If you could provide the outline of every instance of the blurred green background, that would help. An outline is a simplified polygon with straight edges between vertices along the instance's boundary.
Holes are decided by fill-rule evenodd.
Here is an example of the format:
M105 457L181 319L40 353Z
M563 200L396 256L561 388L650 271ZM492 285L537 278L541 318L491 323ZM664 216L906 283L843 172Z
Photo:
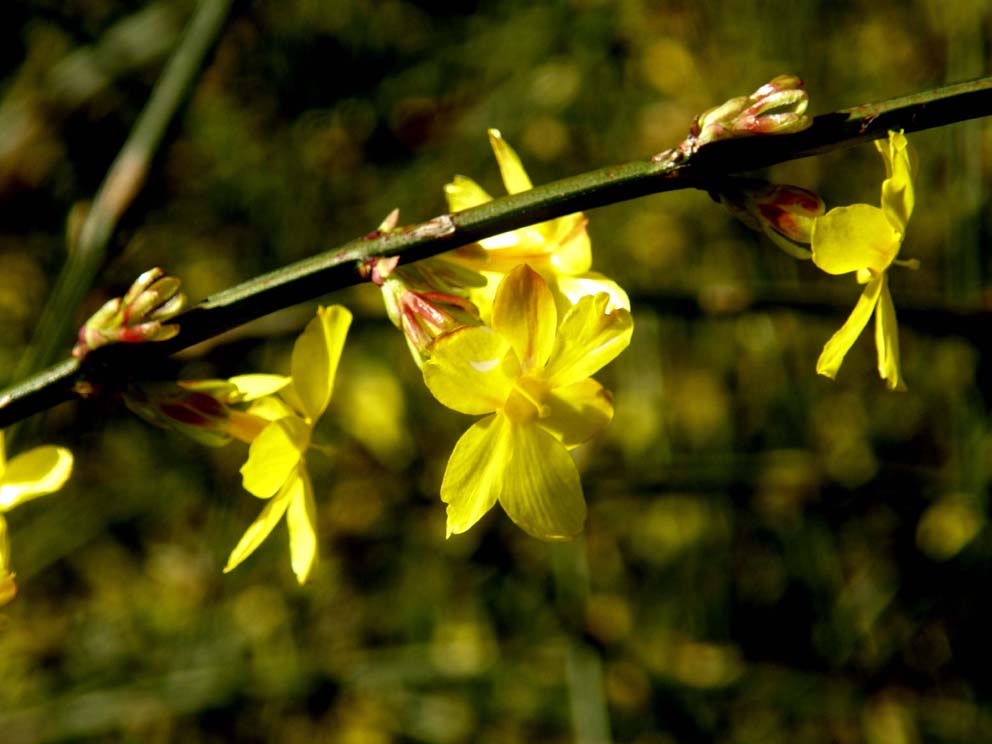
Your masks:
M322 561L308 587L295 586L282 527L235 573L220 574L227 555L260 507L239 485L244 445L212 450L150 427L110 399L63 406L49 412L32 440L71 445L78 465L65 491L19 508L9 516L20 595L0 615L0 740L167 742L603 742L992 742L988 581L992 542L986 519L992 445L987 398L992 372L987 325L992 280L988 251L992 126L978 120L911 136L920 156L916 207L901 256L920 258L922 270L891 272L908 393L891 394L877 378L870 328L851 352L835 383L813 373L819 350L852 309L861 287L790 259L699 192L673 192L591 212L594 267L616 278L635 298L632 348L598 377L615 393L616 419L605 435L578 452L590 513L584 540L551 546L525 536L497 508L468 534L445 541L439 483L451 446L471 421L432 400L371 285L323 299L348 304L356 315L332 403L319 434L339 447L335 458L309 458L317 490ZM366 233L397 205L406 223L444 212L442 185L459 172L502 194L485 131L496 126L518 150L536 183L650 155L680 142L694 114L788 71L805 79L814 115L991 73L992 12L973 0L735 2L606 0L463 2L447 8L410 0L272 0L236 3L212 56L159 151L147 183L115 234L106 264L73 326L153 264L180 275L192 300ZM10 380L66 252L65 232L92 198L196 6L191 1L7 0L0 11L0 384ZM311 304L272 315L186 354L186 378L287 370L292 341L315 307ZM818 191L829 205L877 201L884 168L873 146L861 146L775 167L767 177Z

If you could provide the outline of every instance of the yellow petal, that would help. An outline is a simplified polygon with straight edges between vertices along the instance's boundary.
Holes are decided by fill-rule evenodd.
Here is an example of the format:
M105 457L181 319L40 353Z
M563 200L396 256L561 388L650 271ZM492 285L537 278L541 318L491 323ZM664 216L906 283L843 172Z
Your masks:
M45 445L21 454L9 461L0 481L0 511L6 511L23 502L56 491L62 487L72 473L73 457L71 452L65 448Z
M877 303L884 279L884 275L867 284L850 316L841 328L826 343L817 362L816 369L817 373L834 379L846 354L861 333L868 321Z
M459 212L482 204L491 201L492 197L473 180L467 177L456 175L452 181L444 186L444 190L450 212Z
M4 434L3 430L0 430L0 479L2 479L4 472L6 468L6 458L5 445Z
M295 343L292 355L292 370L293 386L307 417L313 422L323 413L330 399L337 369L346 336L352 317L350 312L343 306L335 305L327 308L319 307L315 318L311 320Z
M508 434L509 426L503 415L491 415L477 422L462 435L449 458L441 486L441 498L447 505L447 536L463 533L472 527L495 503L502 487L503 473L510 459Z
M294 489L299 481L299 477L295 476L287 481L276 497L267 502L259 516L249 527L231 553L222 572L227 573L236 567L255 551L262 542L266 539L285 512L290 503Z
M516 524L533 536L545 540L557 540L570 539L582 531L587 513L577 469L566 448L549 434L534 425L509 425L511 456L502 473L502 489L498 498L505 511Z
M913 180L917 165L915 152L902 132L890 132L888 142L876 140L875 144L885 162L887 177L882 183L881 192L881 208L894 228L905 235L905 229L913 210L914 202Z
M900 376L900 367L898 329L895 312L887 282L887 277L883 276L881 292L875 312L875 336L878 358L878 370L881 378L886 381L888 387L893 390L905 390L906 386Z
M602 293L594 296L583 297L566 315L559 328L554 349L545 371L545 376L554 387L571 385L587 378L618 356L629 344L633 328L633 323L630 313L622 308L606 312L611 300L609 295Z
M463 413L475 415L493 412L502 406L513 387L520 368L508 341L490 328L482 326L466 326L438 337L429 348L430 356L422 368L425 383L430 391L443 405Z
M831 274L842 274L869 267L878 273L885 270L898 253L902 235L894 229L880 208L864 204L855 204L850 206L832 209L825 215L814 220L812 231L812 260L822 270Z
M237 389L237 402L249 402L267 396L273 395L284 388L291 382L291 378L283 375L265 374L246 374L232 377L228 380Z
M269 498L282 487L293 470L299 463L308 444L310 430L303 421L295 417L287 417L271 423L253 440L249 448L249 457L240 469L245 490L260 498Z
M491 128L488 132L490 143L496 157L507 192L513 194L532 189L532 183L527 175L517 154L503 138L499 130Z
M293 409L277 397L265 397L254 401L248 408L247 413L264 419L268 421L275 421L283 418L295 416Z
M551 266L558 275L578 275L588 271L592 262L590 240L586 229L587 219L582 213L570 215L545 223L541 227L546 227L547 232L546 239L552 247Z
M290 489L287 516L292 567L300 586L306 582L317 559L317 539L315 531L316 515L312 484L308 474L304 468L300 468L301 472Z
M522 264L509 273L503 280L497 291L493 306L492 327L511 343L524 371L543 366L550 356L554 343L557 324L557 312L552 294L543 277L526 264Z
M554 388L544 400L550 411L550 415L536 420L537 424L569 448L582 444L604 428L612 420L613 412L612 398L608 391L593 379L588 378L571 385Z
M10 569L10 547L6 520L0 512L0 607L13 600L17 592L17 588L14 578L14 574ZM0 450L2 450L2 434L0 434Z
M582 297L602 293L608 293L610 300L607 309L621 308L630 311L630 301L626 292L616 282L597 272L588 272L577 276L557 276L557 287L568 299L571 305L576 304Z

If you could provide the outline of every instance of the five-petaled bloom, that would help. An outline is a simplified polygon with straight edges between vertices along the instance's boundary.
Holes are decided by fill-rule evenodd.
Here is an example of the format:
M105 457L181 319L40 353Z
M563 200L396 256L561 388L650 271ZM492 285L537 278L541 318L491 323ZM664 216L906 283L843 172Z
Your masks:
M438 337L423 368L425 383L440 403L465 414L490 414L473 425L458 441L448 463L441 487L441 499L447 503L447 534L462 533L474 525L498 500L514 522L535 537L549 540L570 539L583 529L586 509L577 469L568 451L589 439L611 421L613 410L610 394L589 376L614 359L628 345L633 328L630 313L624 308L609 310L610 296L605 293L583 297L567 311L559 326L554 297L541 275L524 263L509 273L500 284L494 300L491 326L466 326Z
M292 382L279 392L279 396L260 399L249 409L249 413L272 420L251 442L248 458L241 470L244 488L259 498L270 500L231 553L224 571L230 571L242 562L262 543L285 513L287 518L292 568L301 585L308 579L317 557L313 487L304 461L315 426L330 401L337 369L351 317L350 312L341 305L326 308L321 307L296 341L292 354L291 371Z
M915 155L902 131L889 133L888 142L877 141L876 145L885 162L886 176L881 188L881 209L864 203L833 209L813 222L811 245L813 262L830 275L857 272L857 280L866 286L853 312L841 328L826 344L817 363L817 372L831 378L835 376L847 352L860 334L874 310L879 373L890 389L905 390L905 385L900 375L898 333L895 312L888 286L887 270L893 264L917 269L918 261L897 259L914 203L913 180L916 167Z
M8 462L5 455L3 432L0 430L0 606L14 599L17 591L13 573L10 569L10 548L6 521L3 515L18 505L32 499L59 490L70 476L73 465L73 456L67 449L50 445L41 446L20 454Z

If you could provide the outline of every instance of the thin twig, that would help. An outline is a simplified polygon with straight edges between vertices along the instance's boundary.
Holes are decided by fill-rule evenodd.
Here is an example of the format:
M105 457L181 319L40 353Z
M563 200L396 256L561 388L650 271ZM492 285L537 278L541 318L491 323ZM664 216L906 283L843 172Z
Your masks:
M0 427L74 397L81 381L99 382L159 365L164 357L281 308L287 307L363 281L358 269L370 258L399 255L409 263L494 235L553 218L655 193L688 188L704 188L725 176L817 154L885 136L889 129L916 131L992 115L992 78L981 79L819 116L807 130L795 134L722 141L705 146L685 163L663 158L646 159L581 174L386 234L373 233L336 248L248 281L209 298L178 317L182 332L170 341L138 347L110 346L88 355L85 365L66 361L0 393Z
M40 317L30 346L15 374L22 376L50 363L66 345L76 311L104 261L108 243L120 219L143 185L151 162L166 130L197 77L205 57L218 35L231 5L231 0L204 0L163 72L127 140L111 166L92 204Z

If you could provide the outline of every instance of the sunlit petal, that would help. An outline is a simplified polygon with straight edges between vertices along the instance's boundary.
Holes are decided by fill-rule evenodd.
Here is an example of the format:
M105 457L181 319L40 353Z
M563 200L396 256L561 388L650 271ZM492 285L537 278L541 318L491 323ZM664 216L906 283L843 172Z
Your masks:
M274 421L295 415L293 409L277 397L265 397L254 401L247 409L247 413L264 419L268 421Z
M448 461L441 488L441 498L447 505L447 536L462 533L471 528L495 503L502 487L503 474L510 457L508 435L509 424L502 415L491 415L477 422L463 434L457 443Z
M292 372L293 386L307 417L313 422L323 413L331 397L336 372L352 315L344 306L336 305L327 308L319 307L315 318L310 321L295 343L292 355Z
M464 176L456 175L453 180L444 187L445 194L450 212L459 212L482 204L491 201L492 197L473 180Z
M826 343L817 363L816 369L817 373L831 378L835 377L843 361L846 354L862 332L870 317L878 301L884 279L884 275L867 284L850 316L841 328Z
M283 486L292 471L299 463L308 444L309 429L303 421L296 417L287 417L269 424L251 443L247 460L240 470L245 490L260 498L269 498Z
M526 264L522 264L508 274L498 288L493 307L492 328L510 341L524 370L543 366L549 357L554 344L557 324L557 312L552 294L543 277Z
M252 401L263 397L272 395L286 387L291 382L291 378L283 375L265 374L246 374L232 377L228 380L237 389L237 402L244 402Z
M630 301L626 292L613 280L597 272L589 272L576 276L567 276L559 275L557 279L558 288L569 300L574 305L584 296L605 293L609 295L610 299L607 310L619 308L630 310Z
M917 166L915 151L902 132L890 132L888 141L876 140L876 146L885 161L887 177L882 183L881 192L881 203L882 209L895 229L904 234L914 206L913 180Z
M299 479L297 475L285 484L276 497L268 501L259 516L249 527L231 553L223 570L225 574L231 571L252 554L268 536L285 513L291 499L291 489Z
M586 515L586 506L577 469L566 448L552 436L534 425L509 425L511 458L503 471L503 481L499 499L505 511L516 524L533 536L545 540L557 540L570 539L582 531Z
M0 511L6 511L23 502L58 490L63 486L71 474L73 465L73 454L67 449L46 444L18 455L9 461L0 481Z
M476 415L495 411L503 404L513 387L519 368L509 343L503 336L484 326L462 327L438 337L430 347L430 356L423 366L424 381L431 393L445 406L464 413Z
M822 270L831 274L842 274L869 267L878 272L884 271L898 253L902 235L896 231L879 208L864 204L854 205L832 209L825 215L814 220L812 231L812 260Z
M532 183L527 175L517 154L503 138L498 129L490 129L488 133L490 142L499 166L504 184L508 193L513 194L532 189Z
M888 388L895 390L906 390L904 382L901 378L900 369L898 330L895 311L888 286L887 278L883 276L880 295L875 313L875 336L878 358L878 368L881 378L886 381Z
M316 513L312 484L306 469L301 467L299 477L295 478L289 490L289 503L287 515L292 568L299 584L305 584L317 560Z
M582 297L567 314L560 325L552 354L544 374L554 387L570 385L585 379L616 358L629 344L633 328L633 323L630 313L622 308L606 312L612 300L608 294Z
M550 411L550 415L537 419L536 423L568 447L572 448L585 442L605 427L611 421L613 414L612 398L609 392L593 379L588 378L571 385L553 388L544 400Z
M587 218L580 213L566 216L544 224L548 227L547 241L553 246L550 262L555 272L562 275L577 275L588 271L592 264L591 243L586 228Z

